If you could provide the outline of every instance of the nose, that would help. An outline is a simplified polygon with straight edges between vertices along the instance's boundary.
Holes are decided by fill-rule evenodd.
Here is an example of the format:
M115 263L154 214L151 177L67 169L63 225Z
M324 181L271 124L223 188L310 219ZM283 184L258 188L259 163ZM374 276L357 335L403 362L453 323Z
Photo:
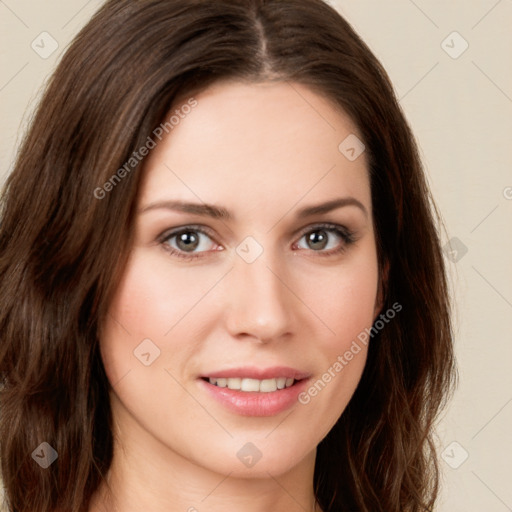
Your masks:
M261 343L267 343L283 339L292 333L294 322L294 299L293 294L287 286L285 270L275 262L270 263L264 256L249 264L237 256L233 269L230 273L226 287L225 319L228 332L235 338L250 338Z

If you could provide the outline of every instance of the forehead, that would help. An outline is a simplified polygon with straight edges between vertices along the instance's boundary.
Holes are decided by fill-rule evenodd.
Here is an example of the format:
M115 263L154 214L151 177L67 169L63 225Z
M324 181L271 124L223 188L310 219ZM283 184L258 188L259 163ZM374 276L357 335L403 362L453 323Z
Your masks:
M152 201L171 198L218 203L227 203L243 209L260 208L267 210L276 205L289 208L307 196L307 203L347 195L354 195L371 209L366 157L364 153L351 162L340 148L340 144L349 137L359 136L358 131L351 119L328 100L302 85L288 82L250 84L238 82L220 82L194 96L193 108L181 108L191 98L181 97L167 117L175 113L173 126L152 151L145 163L145 172L140 201Z

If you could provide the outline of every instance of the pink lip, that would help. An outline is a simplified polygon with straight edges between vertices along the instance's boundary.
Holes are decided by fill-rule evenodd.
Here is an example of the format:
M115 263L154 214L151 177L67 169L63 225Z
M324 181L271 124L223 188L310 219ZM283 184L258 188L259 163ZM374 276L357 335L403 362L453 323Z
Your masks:
M304 379L310 376L310 374L288 367L282 366L276 366L263 369L264 368L248 367L242 367L230 369L215 371L200 376L206 378L249 378L261 380L280 377L291 378L298 380Z
M275 367L264 369L253 368L239 368L213 372L198 379L199 385L214 399L234 413L245 416L273 416L288 409L298 402L298 395L306 388L310 375L288 367ZM209 377L214 378L251 378L260 380L279 377L293 378L298 380L290 387L272 392L246 392L219 387L208 382Z

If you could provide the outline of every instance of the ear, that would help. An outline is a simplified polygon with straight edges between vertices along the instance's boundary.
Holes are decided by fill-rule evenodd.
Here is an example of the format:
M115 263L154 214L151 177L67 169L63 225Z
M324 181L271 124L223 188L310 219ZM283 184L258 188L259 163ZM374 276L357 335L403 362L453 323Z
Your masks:
M379 273L379 277L377 293L375 304L373 321L375 321L380 314L384 305L386 297L387 283L388 285L389 268L390 266L388 261L386 260L381 271Z

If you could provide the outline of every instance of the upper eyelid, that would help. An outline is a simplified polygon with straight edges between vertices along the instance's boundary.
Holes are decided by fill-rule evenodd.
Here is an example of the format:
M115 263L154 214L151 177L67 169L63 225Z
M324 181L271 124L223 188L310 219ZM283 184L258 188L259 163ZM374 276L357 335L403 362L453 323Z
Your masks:
M215 238L213 230L205 226L189 224L190 225L185 225L178 227L169 229L164 231L157 239L164 241L176 235L181 232L189 230L192 231L197 231L207 235L213 239Z
M331 231L337 230L350 232L352 231L343 225L330 222L321 222L317 223L314 223L298 230L294 232L294 236L300 233L304 234L310 231L318 229L325 229Z

